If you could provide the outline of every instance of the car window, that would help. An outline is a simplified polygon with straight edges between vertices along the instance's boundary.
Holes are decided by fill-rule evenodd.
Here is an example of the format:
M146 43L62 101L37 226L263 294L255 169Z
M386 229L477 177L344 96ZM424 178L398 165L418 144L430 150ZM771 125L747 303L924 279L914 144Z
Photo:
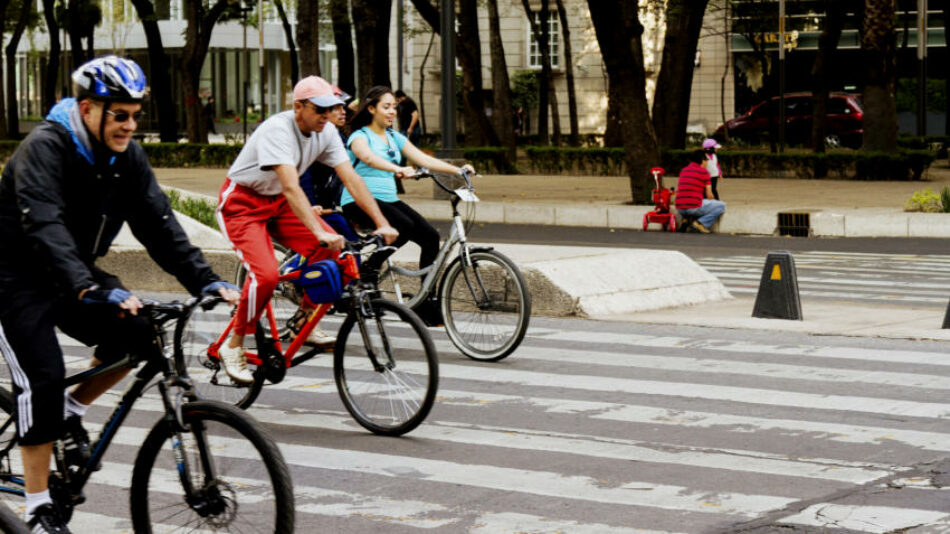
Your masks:
M848 104L845 98L839 97L833 97L829 99L827 106L827 114L847 114L853 111Z
M786 99L786 115L790 117L801 117L811 115L811 102L810 98L800 97Z

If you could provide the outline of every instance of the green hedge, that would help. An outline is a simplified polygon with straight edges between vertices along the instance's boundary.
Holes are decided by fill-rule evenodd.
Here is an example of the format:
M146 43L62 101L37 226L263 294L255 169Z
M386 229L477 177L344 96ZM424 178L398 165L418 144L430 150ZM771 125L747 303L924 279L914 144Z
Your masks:
M821 178L872 180L919 180L923 172L935 159L935 154L928 150L905 150L897 154L852 152L837 152L821 154L802 152L773 153L757 151L723 151L719 153L720 163L726 176L733 177L779 177L808 179ZM626 175L625 152L623 148L575 148L525 147L528 172L539 174L565 174L615 176ZM674 175L686 164L690 150L668 150L661 153L661 166Z
M188 143L143 143L142 146L146 153L152 166L157 167L197 167L228 168L237 157L243 145L196 144Z
M463 149L463 155L464 159L471 163L480 174L517 174L518 170L514 163L510 158L506 148L498 147L471 147Z
M10 157L19 145L19 141L11 140L0 140L0 163L5 164Z
M536 174L583 174L588 175L615 176L624 175L626 166L624 161L625 153L624 148L569 148L539 147L527 146L525 150L529 172Z
M885 153L837 152L819 154L804 152L771 153L765 152L722 151L718 155L725 177L768 177L814 179L828 178L833 179L877 180L909 181L921 179L922 174L937 157L930 150L904 150L896 154ZM670 173L677 173L687 162L688 150L669 150L662 154L663 165Z

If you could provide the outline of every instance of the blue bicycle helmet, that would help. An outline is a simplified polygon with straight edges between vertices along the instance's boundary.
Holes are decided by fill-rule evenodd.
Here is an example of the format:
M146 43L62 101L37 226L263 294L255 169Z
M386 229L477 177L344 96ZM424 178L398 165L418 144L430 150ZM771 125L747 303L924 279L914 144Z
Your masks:
M137 63L130 59L122 58L114 55L110 55L90 60L75 70L72 75L77 99L91 98L97 100L109 102L140 102L144 100L147 94L146 79L144 73Z

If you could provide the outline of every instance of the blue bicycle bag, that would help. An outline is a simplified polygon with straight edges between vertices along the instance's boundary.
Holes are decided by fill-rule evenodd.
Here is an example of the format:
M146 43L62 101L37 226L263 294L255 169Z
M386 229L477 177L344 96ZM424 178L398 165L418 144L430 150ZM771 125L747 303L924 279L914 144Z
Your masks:
M309 299L314 303L325 303L334 302L342 296L343 287L341 274L339 266L335 260L322 260L301 267L299 278L294 280L295 284L303 289Z

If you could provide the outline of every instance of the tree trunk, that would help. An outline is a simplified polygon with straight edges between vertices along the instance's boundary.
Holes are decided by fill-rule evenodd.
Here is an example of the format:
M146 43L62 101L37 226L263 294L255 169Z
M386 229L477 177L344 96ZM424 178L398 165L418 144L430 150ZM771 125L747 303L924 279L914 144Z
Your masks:
M460 0L459 5L457 48L457 57L462 70L462 80L463 116L466 127L466 144L470 146L495 146L499 144L499 138L485 112L481 58L481 49L478 22L478 9L477 0Z
M297 50L294 39L294 33L287 16L282 0L274 0L282 25L289 51L290 67L291 85L294 86L300 78L299 71L299 60ZM314 40L317 40L318 30L318 25L314 30ZM317 62L317 68L319 71L319 62ZM300 11L298 1L298 14ZM298 29L299 27L299 18L298 20Z
M708 0L670 0L667 10L667 19L661 67L658 78L653 105L652 120L660 147L680 149L685 148L694 70L694 61Z
M895 9L893 0L866 0L864 19L861 35L861 44L867 78L863 92L865 111L863 120L864 138L862 150L874 151L897 152L897 119L895 93L897 67L896 60Z
M375 40L376 25L375 6L371 4L371 0L352 0L352 16L355 33L357 74L357 89L359 95L365 95L372 86L376 85L373 80L376 59L374 56L376 51Z
M16 53L18 45L29 19L35 0L22 0L20 13L15 27L6 48L6 63L7 73L11 73L7 79L7 137L11 139L19 139L19 132L18 109L16 97L16 78L13 74L16 70Z
M570 146L579 146L579 127L576 91L573 66L573 57L569 21L563 0L556 0L562 32L564 56L564 65L568 95L568 102L570 133L568 142Z
M377 0L373 3L376 10L376 26L377 30L373 35L374 57L373 70L373 84L392 87L389 58L389 40L392 16L392 0Z
M950 136L950 60L944 64L945 84L945 88L944 93L947 104L945 106L945 135ZM942 13L944 24L945 48L950 51L950 1L944 0L943 5ZM950 143L946 144L950 147Z
M12 114L16 114L16 109L15 104L6 110L6 105L7 99L4 98L4 80L3 73L0 73L0 138L5 139L9 138L9 134L14 132L8 132L7 125L7 110ZM0 29L5 28L6 22L7 9L11 0L0 0ZM8 70L9 78L14 78L13 71ZM9 81L6 86L9 88Z
M229 0L218 0L208 9L204 8L201 0L183 0L184 8L187 24L185 32L185 44L182 50L181 67L183 97L185 105L186 127L189 141L193 143L207 143L207 133L203 127L203 118L198 98L198 91L200 83L200 72L209 49L210 40L214 26L226 8Z
M522 0L522 4L529 21L534 37L538 44L538 49L542 62L541 72L539 78L538 129L538 142L541 146L550 144L548 123L550 99L551 73L549 38L549 21L550 13L548 0L541 0L541 8L537 16L532 10L529 0Z
M475 2L471 0L461 0L458 23L459 32L452 32L450 37L455 38L457 59L462 71L463 118L466 126L466 144L498 144L498 136L487 117L482 89L480 40L477 29L477 16L473 15ZM440 37L446 38L440 30L440 11L428 0L411 0L414 6L422 17Z
M151 90L151 97L154 101L158 117L159 130L161 143L177 142L178 137L177 114L176 105L171 85L172 73L170 60L165 52L154 6L151 0L131 0L142 23L148 47L149 63L149 83Z
M297 0L297 10L296 39L299 46L299 67L304 76L314 75L321 76L319 61L319 2L315 0ZM282 21L285 25L285 30L291 53L292 76L295 84L299 74L297 70L296 59L297 51L293 45L292 35L280 0L276 0Z
M86 62L84 47L82 41L82 37L80 7L81 0L69 0L66 12L67 26L67 31L70 44L70 52L74 69L75 68Z
M608 123L613 123L616 129L623 132L627 166L630 178L631 195L634 203L648 203L653 185L649 169L659 163L659 153L646 99L644 62L641 38L644 29L638 18L638 1L624 0L588 0L592 20L609 80Z
M338 60L338 77L337 84L340 89L349 94L359 96L356 89L354 65L355 61L348 4L348 0L330 0L329 6Z
M833 82L830 78L838 71L834 68L835 52L839 43L846 17L846 9L837 2L825 0L825 25L818 39L818 50L811 72L811 77L813 81L813 99L811 141L812 146L815 153L824 153L826 149L825 142L827 127L827 106L830 92Z
M56 102L56 89L58 85L61 55L62 50L59 38L59 28L55 19L55 0L42 0L44 17L47 26L47 30L50 41L50 48L48 62L46 66L45 78L42 97L43 115L45 116Z
M493 123L501 145L508 148L509 160L514 163L516 156L516 141L514 131L514 119L511 98L510 81L508 73L503 41L501 35L497 0L487 0L488 10L493 98Z

